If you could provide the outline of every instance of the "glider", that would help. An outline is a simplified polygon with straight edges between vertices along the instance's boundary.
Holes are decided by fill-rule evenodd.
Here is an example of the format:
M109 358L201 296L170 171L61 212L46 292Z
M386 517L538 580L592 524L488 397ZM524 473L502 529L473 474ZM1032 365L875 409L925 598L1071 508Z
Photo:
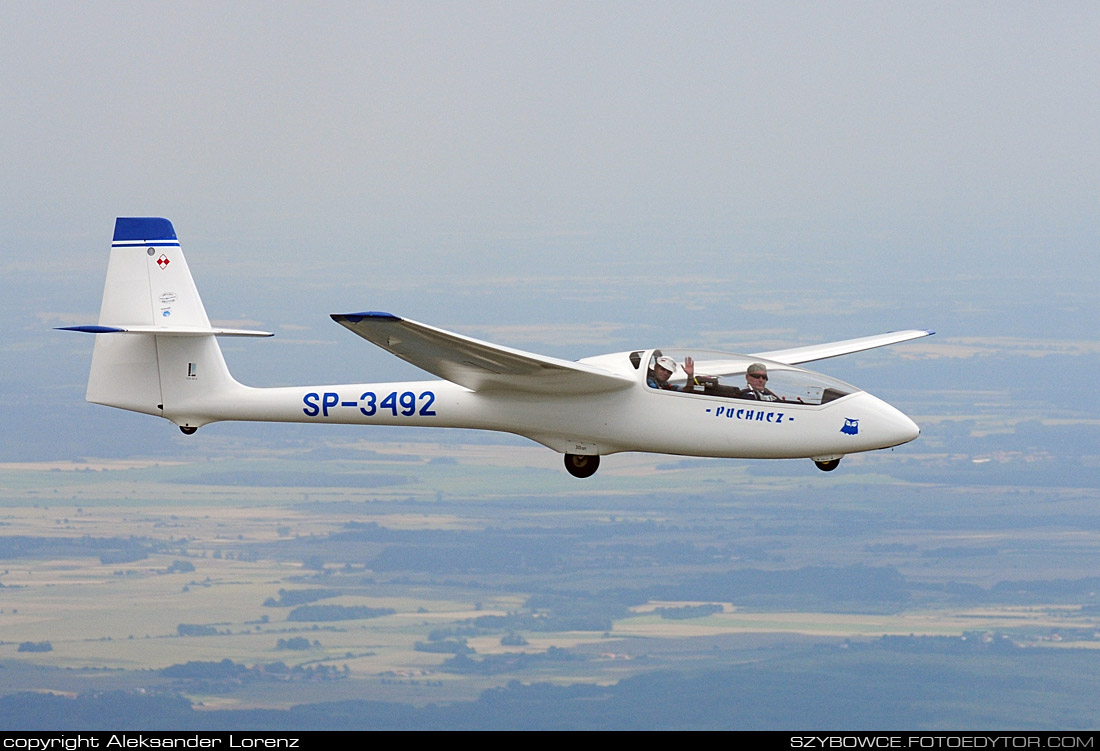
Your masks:
M99 323L62 329L97 334L86 396L90 402L167 418L188 435L207 423L229 420L473 428L519 434L564 455L566 469L576 478L593 475L603 455L627 451L728 458L810 458L824 471L835 469L843 455L892 447L916 439L920 428L899 410L858 388L798 365L931 335L931 330L908 330L823 344L744 355L700 350L640 349L569 361L493 344L384 312L370 311L330 316L353 333L442 380L365 384L255 388L239 384L230 374L217 341L218 336L271 336L270 332L212 327L171 224L167 219L119 217L116 221Z

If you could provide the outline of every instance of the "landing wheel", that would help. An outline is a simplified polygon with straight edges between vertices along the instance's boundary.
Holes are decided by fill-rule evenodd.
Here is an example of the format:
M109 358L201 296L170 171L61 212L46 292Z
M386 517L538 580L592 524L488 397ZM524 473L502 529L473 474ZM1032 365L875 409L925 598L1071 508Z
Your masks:
M564 461L567 471L573 476L579 478L585 478L589 477L595 473L599 467L600 459L599 455L587 455L565 454Z
M839 458L826 461L816 461L814 462L818 469L825 472L830 472L836 469L839 466L840 460Z
M186 435L191 435L195 433L198 428L193 426L179 426L179 430Z

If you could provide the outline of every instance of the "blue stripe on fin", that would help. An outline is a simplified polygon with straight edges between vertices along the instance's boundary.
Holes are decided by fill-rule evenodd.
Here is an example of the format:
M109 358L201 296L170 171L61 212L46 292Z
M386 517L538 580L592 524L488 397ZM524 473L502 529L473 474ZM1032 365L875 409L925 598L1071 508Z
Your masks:
M174 229L170 221L163 218L141 217L118 217L116 220L113 241L136 240L177 240Z
M112 241L112 248L147 247L180 247L180 242L177 240L144 240L136 241L130 240L128 241Z

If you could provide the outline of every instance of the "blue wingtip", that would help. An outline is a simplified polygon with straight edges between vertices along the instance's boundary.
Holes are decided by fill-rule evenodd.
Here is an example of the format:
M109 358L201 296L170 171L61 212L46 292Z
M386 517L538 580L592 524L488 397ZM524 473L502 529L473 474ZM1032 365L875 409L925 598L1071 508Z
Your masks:
M375 319L385 319L397 321L401 320L399 317L390 313L378 311L366 311L362 312L347 314L331 314L330 316L334 321L341 322L358 323L364 319L372 318Z
M118 241L153 240L176 240L177 236L170 221L164 218L144 217L118 217L116 221L113 240Z

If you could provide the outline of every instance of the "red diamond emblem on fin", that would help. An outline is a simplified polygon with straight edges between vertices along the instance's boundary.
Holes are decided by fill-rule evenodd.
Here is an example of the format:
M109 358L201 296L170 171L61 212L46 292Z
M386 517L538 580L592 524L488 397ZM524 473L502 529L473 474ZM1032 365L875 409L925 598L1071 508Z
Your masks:
M156 262L161 269L165 269L169 265L170 261L165 254L161 254L161 255Z

